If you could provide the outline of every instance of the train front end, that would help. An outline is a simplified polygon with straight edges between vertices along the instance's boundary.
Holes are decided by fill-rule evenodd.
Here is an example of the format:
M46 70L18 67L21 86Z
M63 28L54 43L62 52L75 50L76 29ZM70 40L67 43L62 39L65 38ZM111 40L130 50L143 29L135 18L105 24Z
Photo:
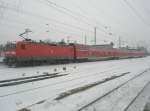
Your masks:
M4 63L10 66L16 63L16 43L10 43L6 45L6 48L4 54Z

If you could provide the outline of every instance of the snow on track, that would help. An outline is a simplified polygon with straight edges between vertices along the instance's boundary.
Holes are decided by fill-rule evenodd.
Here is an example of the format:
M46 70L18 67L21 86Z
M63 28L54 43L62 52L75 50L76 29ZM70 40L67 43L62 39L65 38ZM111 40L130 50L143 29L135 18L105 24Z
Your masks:
M0 108L4 111L16 111L23 108L28 108L34 111L47 111L51 110L54 111L58 111L62 110L64 111L68 111L72 110L75 111L80 107L88 103L103 94L107 92L118 85L126 81L130 78L138 74L143 71L147 68L150 67L150 56L145 58L129 59L119 60L105 61L95 62L79 63L59 65L47 66L30 67L20 68L9 68L2 66L0 66L0 80L14 79L17 78L22 77L22 74L25 73L24 77L29 77L35 75L40 75L44 73L44 72L53 73L55 72L54 69L58 69L57 70L56 72L60 72L60 74L70 73L67 75L57 78L53 78L40 81L36 81L34 82L11 86L5 87L0 87ZM121 75L119 74L124 73L126 72L130 72L130 74L124 76L113 80L113 81L93 87L85 91L77 93L77 94L70 95L67 97L63 99L58 101L54 99L60 94L66 91L86 85L97 81L100 81L115 75ZM67 68L64 72L63 67Z
M105 96L99 100L94 102L90 105L88 105L88 106L81 109L80 111L90 111L94 109L94 110L105 111L127 111L130 106L131 106L133 102L134 104L134 101L149 84L150 86L150 75L149 77L150 70L147 70L147 71L143 73L135 79L134 79L130 81L126 84L125 83L122 87L118 88L112 92L107 95L108 96Z
M143 111L146 105L150 100L150 85L148 85L144 90L134 101L127 110L128 111Z

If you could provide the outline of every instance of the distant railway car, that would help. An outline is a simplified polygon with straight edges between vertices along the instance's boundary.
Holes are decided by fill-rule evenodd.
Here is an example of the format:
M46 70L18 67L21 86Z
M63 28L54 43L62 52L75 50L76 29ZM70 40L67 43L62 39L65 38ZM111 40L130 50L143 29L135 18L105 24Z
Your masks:
M87 58L91 61L102 60L110 59L114 59L115 58L117 53L115 49L113 48L111 44L109 45L95 45L89 46L89 58Z
M90 61L95 60L102 60L111 59L115 59L117 55L117 53L115 49L106 49L100 48L102 49L92 49L88 52L91 53L89 55L89 59Z
M89 56L89 49L87 45L77 44L71 44L69 45L73 46L74 50L74 61L78 61L82 62L83 61L87 61Z

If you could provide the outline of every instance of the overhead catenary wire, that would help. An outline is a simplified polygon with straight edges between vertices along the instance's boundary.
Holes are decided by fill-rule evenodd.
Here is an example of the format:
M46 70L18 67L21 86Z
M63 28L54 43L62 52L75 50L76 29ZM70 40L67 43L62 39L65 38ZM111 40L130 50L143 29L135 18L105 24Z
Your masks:
M47 3L46 5L47 5L54 8L58 11L64 13L64 10L66 15L67 13L70 17L70 14L72 16L73 15L78 17L79 15L81 19L82 17L81 21L83 18L88 21L91 19L87 17L82 14L82 15L73 11L69 9L59 5L54 2L50 1L51 0L42 0L43 2L42 3L44 3L44 1L48 2ZM106 30L108 26L105 26L100 23L96 20L95 21L99 23L97 24L101 24L97 26L96 24L98 31L104 32L109 35L113 35L113 33L108 31L109 30ZM88 23L88 25L92 26L93 27L94 26L95 28L94 24L92 25ZM41 4L41 0L40 0L39 1ZM58 9L62 9L63 10L58 10ZM57 7L54 7L55 6ZM77 20L78 22L78 19Z
M148 16L150 17L150 10L148 10L149 5L148 7L149 3L147 3L148 5L145 4L144 1L141 1L142 3L143 4L141 5L141 3L136 3L139 5L137 6L141 6L143 7L137 7L138 9L141 8L142 11L142 8L144 13L142 13L143 15ZM145 16L145 18L146 18L146 17ZM147 18L148 18L148 17L147 16Z
M18 9L12 8L14 7L6 6L4 4L4 8L3 5L2 3L2 9L4 9L14 11L18 13L23 14L34 17L34 18L39 19L45 20L45 24L51 24L51 22L54 23L68 27L72 28L70 29L75 29L84 31L83 33L88 33L92 34L93 32L92 29L93 31L94 26L93 28L92 26L96 25L94 24L93 23L91 27L92 30L88 29L85 28L87 27L83 27L70 24L65 23L55 19L53 19L50 17L45 17L37 14L30 11L29 12L22 9L24 8L21 8L18 12ZM48 6L50 6L50 3L52 7L58 10L59 10L60 13L63 13L67 15L68 14L74 17L77 18L77 19L77 21L80 21L82 18L81 23L82 21L83 20L85 20L91 24L90 21L91 23L90 19L91 21L92 19L87 16L87 14L83 13L85 14L81 14L71 10L67 8L55 3L56 2L51 2L51 0L37 0L40 1L44 1L43 3L47 5ZM106 30L109 28L106 28L107 26L106 27L101 25L98 23L96 27L97 27L97 31L101 32L105 32L106 34L106 36L110 34L110 30ZM99 22L97 21L93 19L94 20L91 22L96 22L94 23ZM113 36L115 34L111 32ZM79 18L76 17L79 16L81 17L77 17ZM67 27L66 30L68 30ZM111 36L112 35L108 36L111 37ZM87 35L89 34L85 34ZM62 11L64 12L61 12Z
M35 14L31 12L28 12L24 10L22 10L18 12L18 9L11 7L7 6L3 6L2 4L2 8L5 8L3 9L9 10L22 14L22 13L29 16L35 17L38 18L36 17L44 19L43 18L46 20L51 20L57 23L57 24L61 24L65 26L69 27L80 30L88 31L88 34L89 32L92 33L94 32L87 29L81 28L83 27L76 26L69 24L64 23L57 20L45 17ZM66 32L65 31L65 33L66 33ZM85 32L84 31L84 33L85 33ZM76 35L77 35L77 34L76 33Z
M53 5L56 6L55 9L61 9L61 11L62 11L66 14L70 16L76 17L77 19L75 20L79 21L78 20L83 20L83 19L86 20L87 20L88 23L85 23L91 26L95 26L93 24L89 24L90 21L87 19L90 19L85 16L75 12L69 9L59 5L49 0L43 0L46 1L48 4L49 2L48 6L51 6L49 4ZM81 16L81 18L80 18L77 16ZM80 21L78 22L82 22ZM85 22L85 21L84 21L84 22Z
M102 71L98 73L94 73L86 75L80 76L81 77L72 78L68 80L65 80L54 83L51 83L44 85L33 88L25 89L26 90L17 91L10 93L2 95L0 95L0 98L6 97L7 96L19 94L27 92L30 92L35 90L42 89L47 87L54 86L58 84L66 83L69 82L83 79L84 78L92 77L93 76L97 76L103 73L105 73L111 71L115 69L118 69L118 67L112 67L107 70Z
M120 34L113 32L111 35L115 37L115 35L118 39L119 36L122 36L122 34ZM94 10L99 13L99 10L97 9L96 8L92 3L90 0L87 0L91 3L89 4L94 8L92 9L96 9ZM143 19L142 23L145 22L144 24L147 24L148 27L148 23L146 23L146 21L142 18L140 19ZM118 24L118 21L114 21L116 24L117 25L120 27ZM101 13L99 14L103 14L105 13ZM107 32L111 32L113 31L109 31ZM106 16L106 15L107 14L103 15ZM107 26L106 30L108 28ZM125 35L124 32L123 35ZM124 5L124 4L123 3L123 5ZM139 15L140 17L140 14ZM97 27L97 29L98 29L98 28ZM122 29L122 31L123 31L123 30ZM128 35L127 34L127 36L128 36Z
M21 22L22 21L18 21L11 19L5 18L7 19L2 20L5 21L6 21L6 23L10 22L11 23L16 23L22 25L27 26L31 25L29 26L32 26L31 29L32 28L35 28L39 30L38 26L39 27L43 27L43 29L46 24L36 24L36 23L33 25L33 21L32 23L27 22L29 23ZM50 26L52 27L48 27L47 31L48 30L55 29L57 29L56 26L59 27L61 26L54 24L51 23ZM67 29L67 31L69 30L72 31L76 31L71 28L63 27L65 26L67 25L65 25L60 29ZM76 30L77 32L77 30L81 32L81 29L75 28ZM90 33L93 33L93 31L86 30ZM37 27L33 27L33 26L36 26ZM3 21L3 23L4 23L4 22ZM48 25L49 25L49 24L48 23ZM50 29L50 28L51 28L52 29Z
M66 26L69 27L82 30L87 31L91 32L90 31L90 30L83 28L82 27L69 24L59 21L58 20L47 17L45 17L35 14L31 12L28 12L24 10L22 10L21 13L26 15L31 16L35 18L39 19L39 18L47 20L44 22L48 21L46 22L51 22L52 21L58 24L61 24ZM19 13L17 10L17 9L11 7L5 6L1 6L1 8L2 8L13 11Z
M150 24L148 24L137 10L137 9L133 7L131 3L126 0L123 0L126 5L130 8L139 19L139 21L140 19L142 23L149 28L150 28Z
M97 23L102 25L103 27L103 29L101 27L97 26L97 30L100 30L98 29L103 30L107 33L108 34L113 32L111 31L106 30L110 27L111 26L108 26L103 24L99 21L95 20ZM90 0L87 1L89 1L91 6L92 6L93 10L94 8L96 12L99 13L99 9L96 9L95 6L94 7ZM118 24L118 22L115 23ZM101 12L100 14L102 14ZM105 30L104 30L104 29L105 29Z
M46 29L42 26L44 26L43 24L41 25L36 24L36 26L32 24L28 23L20 22L22 21L17 21L10 19L6 18L8 19L3 20L7 22L6 23L10 22L8 23L10 24L5 24L5 22L4 22L0 25L7 26L16 27L17 29L21 29L21 26L26 26L30 27L33 31L33 33L38 33L47 32L44 30L49 30L47 33L47 34L49 33L62 34L66 36L79 37L85 36L84 35L82 32L81 30L79 34L79 31L78 33L72 32L74 31L69 28L68 27L67 32L65 29L67 28L62 27L64 28L58 28L58 26L56 27L55 28L53 23L53 26L51 23L51 29L49 29L49 26L48 29ZM106 37L108 39L109 36L106 35L100 32L97 33L103 37ZM94 34L93 33L92 31L88 33L89 38L90 37ZM41 30L37 27L43 27ZM16 25L13 23L17 23ZM71 31L68 31L69 30Z
M58 5L55 4L55 3L51 3L49 0L44 0L42 3L46 4L48 6L56 10L57 11L61 13L62 13L72 18L75 20L81 23L83 23L86 25L93 27L94 25L89 23L89 22L87 22L85 20L83 20L83 18L80 18L78 16L76 16L73 13L71 13L65 10L64 10L65 8L62 7L58 7ZM41 2L41 1L40 2ZM46 2L45 2L46 1Z
M84 35L81 33L79 34L71 32L66 31L61 29L61 30L57 28L53 29L55 32L52 33L61 34L62 34L66 36L78 37L76 36L81 37ZM18 25L10 24L0 24L4 26L8 26L11 27L9 26L14 27L15 25L15 28L20 29L21 27L19 26L24 24L16 24ZM46 35L46 33L44 29L43 30L35 29L33 27L33 33L37 32L36 33L42 32L40 33L45 32Z
M0 16L1 20L4 16L4 11L2 7L1 6L2 5L4 5L4 2L2 1L0 1Z
M85 29L81 27L76 26L69 24L64 23L56 20L52 19L55 23L68 27L72 27L70 28L68 29L67 30L67 31L64 31L58 29L54 29L58 32L60 33L64 33L62 34L69 36L67 35L72 36L80 36L80 37L84 35L81 34L74 33L68 32L69 29L70 30L72 30L70 29L73 28L80 31L82 30L90 32L88 33L93 33L93 32L87 29ZM37 19L37 15L39 19L39 17L43 18L43 17L42 17L38 15L34 14L30 12L27 12L22 10L23 14L30 16L36 17ZM18 10L14 8L6 6L2 6L2 8L6 9L19 13L21 12L18 12ZM13 21L13 23L16 22L18 25L19 22L18 21ZM25 24L27 23L20 23L22 26L23 24L26 25L29 23ZM49 20L51 18L44 18L46 20ZM10 20L4 19L4 21L8 21ZM39 29L38 33L40 31ZM34 30L35 31L38 29ZM32 25L31 23L30 25Z
M92 27L95 27L96 22L99 22L97 20L93 20L96 21L95 24L91 24L90 21L91 23L91 19L86 16L82 14L80 14L69 9L59 5L54 2L50 1L50 0L42 0L43 1L42 3L45 3L43 2L45 1L47 4L45 5L47 5L54 8L58 11L62 13L66 14L72 17L77 17L74 19L80 22L82 21L84 23ZM107 33L107 30L105 30L106 26L103 26L105 25L98 23L100 24L96 27L99 27L99 30L104 32ZM41 0L40 0L39 2L41 2ZM86 19L87 22L85 22ZM79 17L80 15L80 19ZM77 18L79 19L76 19Z

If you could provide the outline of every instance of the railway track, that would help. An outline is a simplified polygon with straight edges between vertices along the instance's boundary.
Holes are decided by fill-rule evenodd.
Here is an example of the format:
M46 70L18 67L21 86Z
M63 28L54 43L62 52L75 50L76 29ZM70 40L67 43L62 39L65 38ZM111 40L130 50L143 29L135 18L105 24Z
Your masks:
M126 75L130 73L131 72L123 72L119 74L114 74L113 76L107 77L100 81L94 82L93 84L87 85L84 87L82 87L81 90L80 89L80 87L78 91L78 86L76 89L74 93L70 94L69 95L65 93L67 95L63 95L63 98L62 96L62 94L60 97L56 98L53 99L56 100L63 99L65 97L66 97L75 93L77 93L81 91L82 91L82 88L84 88L84 90L83 91L91 87L93 87L99 84L100 84L113 80L121 77ZM63 83L70 82L74 80L82 79L87 77L96 76L102 73L108 73L109 71L109 74L111 70L111 73L114 69L115 68L111 68L108 70L104 71L100 73L90 74L85 76L85 75L81 77L74 78L69 80L64 80L66 81L59 82L59 85L61 83L62 84ZM39 101L28 106L27 107L27 108L35 105L36 104L42 103L40 102L43 101L41 102L45 101L44 102L50 98L49 96L47 99L42 99L44 100ZM72 88L72 87L73 86L69 87ZM57 84L52 84L55 85ZM67 86L66 88L68 88ZM79 83L78 84L79 86Z
M17 94L28 92L36 90L43 88L50 87L56 85L65 83L74 81L78 80L82 80L83 78L87 78L100 75L100 74L107 73L111 71L112 73L113 70L120 69L120 67L112 67L114 68L110 68L106 70L100 72L94 73L90 74L92 73L85 75L83 75L79 77L72 78L65 80L64 80L57 82L48 84L34 88L24 90L18 91L12 92L14 93L9 93L4 95L0 95L0 97L4 97L12 95ZM12 86L13 86L13 83L12 85L11 84L11 82L8 83L10 84L7 85L7 82L6 83L6 86L5 84L1 87L7 86ZM3 83L3 81L5 82L6 81L13 81L15 79L8 79L10 80L2 80ZM20 81L15 81L16 83L19 82L22 82ZM19 79L23 79L21 78L16 78ZM28 82L32 82L34 81L30 81ZM34 77L33 75L32 77ZM26 83L25 81L24 83ZM1 86L2 84L1 82ZM18 83L18 85L20 84ZM15 85L15 82L14 84ZM21 84L23 83L20 83Z
M12 79L2 80L0 82L0 87L4 87L9 86L18 85L31 82L43 80L53 78L64 76L69 74L61 74L57 73L47 74L49 73L41 75L36 76L24 77Z
M95 103L99 101L105 97L112 93L126 84L135 79L141 76L146 72L149 70L150 70L150 68L147 69L141 73L133 77L127 81L121 84L108 92L103 95L99 97L87 104L79 108L77 111L84 111L84 109L88 108L88 107L93 105ZM137 95L128 105L125 109L124 111L127 111L128 109L133 103L136 99L142 92L150 83L150 80Z
M149 84L150 86L150 80L142 89L136 96L127 106L124 110L124 111L128 111L129 108L135 101L145 89Z
M86 66L84 69L78 68L72 73L67 76L60 78L46 80L47 82L44 81L38 82L35 84L28 84L11 87L9 88L5 87L1 87L2 90L4 89L1 94L0 98L2 99L0 100L5 100L11 97L13 97L17 96L21 98L19 101L20 102L21 100L22 104L19 107L19 109L23 108L33 108L32 106L40 104L43 106L45 104L49 101L54 102L52 101L57 102L55 99L58 95L66 91L83 86L87 84L93 83L97 81L101 81L114 75L117 76L125 72L132 72L130 73L134 72L134 70L132 71L132 67L126 69L126 64L124 65L117 66L117 67L111 64L111 65L108 66L107 70L104 67L104 70L92 72L92 70L90 70L90 72L84 70L88 68ZM0 81L0 84L12 83L17 82L35 79L35 78L39 78L38 79L46 77L47 74L43 75L38 75L28 78L26 75L19 78L3 80ZM31 99L29 98L27 98L34 92L44 92L43 95L45 95L40 97L32 101L33 102L27 101ZM145 65L144 67L141 67L139 71L136 71L136 73L132 75L132 77L140 73L142 68L143 71L145 69ZM124 81L124 82L131 78L130 75L126 77L125 77L126 79L122 81L121 83ZM51 76L60 75L56 73L52 74L51 75ZM50 92L51 90L51 95L47 95L48 93L47 94L48 90ZM9 92L5 93L4 92L8 89L9 89ZM64 100L60 100L63 102L67 101L66 100L65 98ZM35 96L34 94L33 97L34 99L38 94ZM23 100L24 96L26 99L26 101ZM121 78L118 80L122 80L124 78ZM114 87L117 87L120 83L117 86L115 84ZM67 70L65 73L69 73ZM108 90L103 93L107 93ZM99 67L100 69L100 66L97 66L97 68ZM115 80L116 82L118 79ZM94 87L96 83L97 84L96 82L94 85ZM12 99L16 100L15 98ZM89 80L88 81L88 82L85 81ZM111 66L113 67L108 67ZM81 74L76 74L79 73ZM75 82L78 81L80 82ZM74 84L69 84L72 83ZM56 88L54 87L57 86ZM14 89L16 88L17 90ZM59 103L59 98L58 101ZM82 71L83 69L83 73ZM99 80L98 78L99 76Z
M121 77L126 75L130 73L131 72L126 72L119 75L116 75L106 78L103 80L92 83L79 87L78 87L74 89L72 89L68 91L61 93L57 98L56 96L55 100L60 100L66 97L80 92L84 91L88 89L96 86L110 81Z
M129 82L133 80L142 75L149 70L150 70L150 68L147 69L135 76L131 78L125 82L115 88L101 96L93 101L83 106L76 110L77 111L87 111L83 109L85 109L97 102L110 94L116 90L120 88ZM70 92L68 93L62 93L62 96L61 94L55 98L53 99L57 101L58 99L58 101L64 98L73 94L75 94L83 90L81 88L81 90L77 88L77 90L73 90L76 92L74 93L75 92L71 93ZM41 101L37 102L36 103L31 105L27 107L22 108L24 109L28 109L29 107L29 109L33 106L37 104L42 103L48 100L50 98L46 99L45 99ZM123 73L115 77L109 78L108 81L111 80L113 80L123 76L131 72L125 72L127 73ZM94 83L96 84L92 84L93 87L97 85L99 85L99 83ZM101 85L101 82L107 82L107 78L106 77L106 81L101 81L100 83ZM89 88L88 87L84 87L85 90ZM132 104L131 102L130 104ZM127 111L126 109L125 111Z
M18 68L12 68L4 67L2 64L0 67L0 81L4 79L5 77L5 79L9 79L18 77L22 77L24 73L26 77L27 76L33 76L38 74L39 76L40 72L42 75L42 72L46 70L49 73L64 72L63 68L64 67L68 68L67 69L65 72L66 72L66 71L70 73L70 72L72 73L71 71L73 71L73 73L78 73L86 71L85 70L85 68L81 68L83 69L76 67L76 65L71 64L66 66L64 65L59 65L47 66L37 67L39 66L34 67ZM109 65L114 67L110 67L112 68L110 69L115 68L115 64L111 63L111 65ZM91 69L95 68L95 67L93 64L91 67L87 67ZM86 63L81 63L84 64ZM54 70L56 69L57 71Z
M53 99L59 101L60 100L71 95L75 94L79 92L84 91L95 86L99 85L103 83L108 82L115 79L122 77L130 73L131 72L125 72L118 75L116 75L103 79L105 80L98 81L91 84L86 85L81 87L76 88L68 91L60 94L60 95ZM43 100L42 100L35 103L29 106L19 110L20 111L28 110L28 108L34 106L36 104L40 104L44 102L50 98L48 98Z

